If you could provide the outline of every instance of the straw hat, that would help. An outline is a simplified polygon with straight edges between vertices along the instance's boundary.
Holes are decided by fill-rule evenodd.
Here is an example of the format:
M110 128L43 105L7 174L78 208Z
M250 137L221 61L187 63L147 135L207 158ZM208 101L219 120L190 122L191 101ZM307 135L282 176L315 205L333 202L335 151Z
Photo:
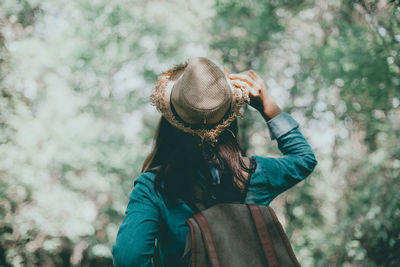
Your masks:
M151 95L151 101L167 120L174 126L183 131L199 136L202 142L208 141L212 143L217 142L219 134L231 124L238 115L241 107L245 102L249 104L249 93L247 89L233 86L224 72L213 62L209 59L203 57L199 57L189 60L182 64L177 65L161 74L158 78L154 91Z

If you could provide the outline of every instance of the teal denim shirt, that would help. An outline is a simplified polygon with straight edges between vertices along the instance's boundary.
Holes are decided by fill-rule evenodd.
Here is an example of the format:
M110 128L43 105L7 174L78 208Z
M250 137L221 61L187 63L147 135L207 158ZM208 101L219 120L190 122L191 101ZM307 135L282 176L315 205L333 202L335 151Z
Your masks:
M115 243L112 248L114 265L118 267L129 266L154 266L151 259L154 254L154 245L156 237L159 245L160 256L182 255L188 230L186 222L195 212L183 201L178 205L169 205L161 195L157 196L154 190L154 182L155 174L151 172L144 172L134 181L134 187L130 195L124 218L120 226ZM267 122L271 139L277 141L278 147L283 154L280 158L253 156L257 163L256 169L251 177L245 202L261 205L268 205L275 197L307 177L315 168L317 161L311 148L298 128L299 124L288 113L282 113Z

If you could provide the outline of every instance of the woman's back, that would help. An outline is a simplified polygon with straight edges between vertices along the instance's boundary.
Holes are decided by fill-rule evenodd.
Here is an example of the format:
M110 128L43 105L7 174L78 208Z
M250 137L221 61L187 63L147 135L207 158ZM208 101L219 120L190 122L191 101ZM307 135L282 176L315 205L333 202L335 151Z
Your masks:
M151 262L151 257L154 252L154 239L158 237L161 257L165 258L167 262L178 257L182 254L185 243L188 227L185 222L196 212L182 200L177 204L170 204L162 195L158 196L154 189L155 172L145 172L134 182L135 186L130 196L130 201L126 211L126 216L121 226L116 243L113 248L114 261L117 266L148 266ZM299 130L295 126L277 139L278 145L284 156L278 158L253 156L257 164L255 171L250 178L244 203L252 203L260 205L268 205L278 195L307 177L313 170L317 163L311 148ZM282 124L289 123L296 125L288 114L283 113L275 119ZM271 125L272 131L284 132L283 128Z
M185 64L179 65L163 73L157 81L156 90L152 97L152 101L163 114L156 135L155 146L143 165L142 174L135 180L127 208L112 251L115 266L153 266L152 259L155 252L155 240L157 240L159 257L166 266L177 266L176 260L182 256L188 230L186 222L196 211L194 203L203 204L206 208L218 203L237 201L267 206L278 195L307 177L313 170L317 163L311 148L299 130L299 125L289 114L282 112L278 106L269 96L262 80L257 74L251 71L245 74L234 74L226 76L216 65L203 57ZM283 156L277 158L257 156L247 158L240 147L238 139L237 117L240 107L246 102L259 111L267 123L271 139L276 141ZM149 171L157 166L157 171Z

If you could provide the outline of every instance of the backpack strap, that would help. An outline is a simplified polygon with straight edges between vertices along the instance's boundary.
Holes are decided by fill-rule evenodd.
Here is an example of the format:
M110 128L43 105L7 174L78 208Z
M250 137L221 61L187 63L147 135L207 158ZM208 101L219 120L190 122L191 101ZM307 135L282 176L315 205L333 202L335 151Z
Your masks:
M287 236L273 209L272 208L268 206L268 209L273 220L277 226L279 231L279 233L289 254L289 255L291 258L296 267L300 267L301 266L297 259L291 246Z
M254 204L247 204L248 208L249 208L255 225L264 251L264 254L267 260L268 264L269 267L278 267L279 265L274 249L273 243L272 242L268 231L267 228L264 217L259 206Z
M220 260L219 260L216 248L211 231L210 227L205 216L200 212L192 216L195 219L198 224L202 234L207 252L210 263L212 267L221 267Z

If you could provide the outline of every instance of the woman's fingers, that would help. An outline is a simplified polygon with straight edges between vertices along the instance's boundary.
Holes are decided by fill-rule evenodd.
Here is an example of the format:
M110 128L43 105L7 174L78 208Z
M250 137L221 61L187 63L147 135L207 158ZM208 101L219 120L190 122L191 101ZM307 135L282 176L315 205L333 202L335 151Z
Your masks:
M253 70L250 70L248 73L248 74L253 80L257 80L257 76Z
M236 85L238 87L242 87L242 88L244 87L248 89L250 94L250 95L254 96L258 94L258 93L257 89L252 86L251 86L246 82L239 80L231 80L231 84L234 85Z
M243 74L231 74L230 77L231 81L239 81L248 85L249 85L249 92L254 96L258 95L260 93L258 92L261 87L261 85L257 82L253 80L250 76Z
M231 80L238 80L246 82L251 86L252 86L256 85L256 81L252 79L252 78L247 75L239 74L230 74L230 76L229 76Z
M254 71L252 70L248 70L250 71L246 71L246 74L250 77L255 81L259 83L263 83L263 81L261 77Z
M240 80L231 80L231 84L236 85L239 87L250 87L248 83L245 82Z
M249 91L251 87L250 87L248 83L238 80L231 80L231 84L237 87L242 88L247 88Z
M244 73L230 74L229 77L232 78L239 78L253 80L254 82L254 79L249 76L248 73L249 72L242 72Z
M256 72L252 70L248 70L237 74L230 74L229 76L231 84L236 87L242 88L246 88L249 93L250 101L249 105L259 111L264 116L269 119L273 117L280 112L281 112L279 108L276 104L274 100L269 96L267 88L264 82L260 76ZM271 109L271 102L273 105L275 108Z
M263 97L261 96L267 94L265 85L263 81L259 75L255 72L253 70L249 70L236 74L230 74L229 77L231 81L232 84L236 84L239 88L240 87L246 86L249 92L250 97L252 98L256 98Z
M249 79L238 77L232 77L229 79L233 80L237 80L248 83L250 86L254 86L254 82Z

